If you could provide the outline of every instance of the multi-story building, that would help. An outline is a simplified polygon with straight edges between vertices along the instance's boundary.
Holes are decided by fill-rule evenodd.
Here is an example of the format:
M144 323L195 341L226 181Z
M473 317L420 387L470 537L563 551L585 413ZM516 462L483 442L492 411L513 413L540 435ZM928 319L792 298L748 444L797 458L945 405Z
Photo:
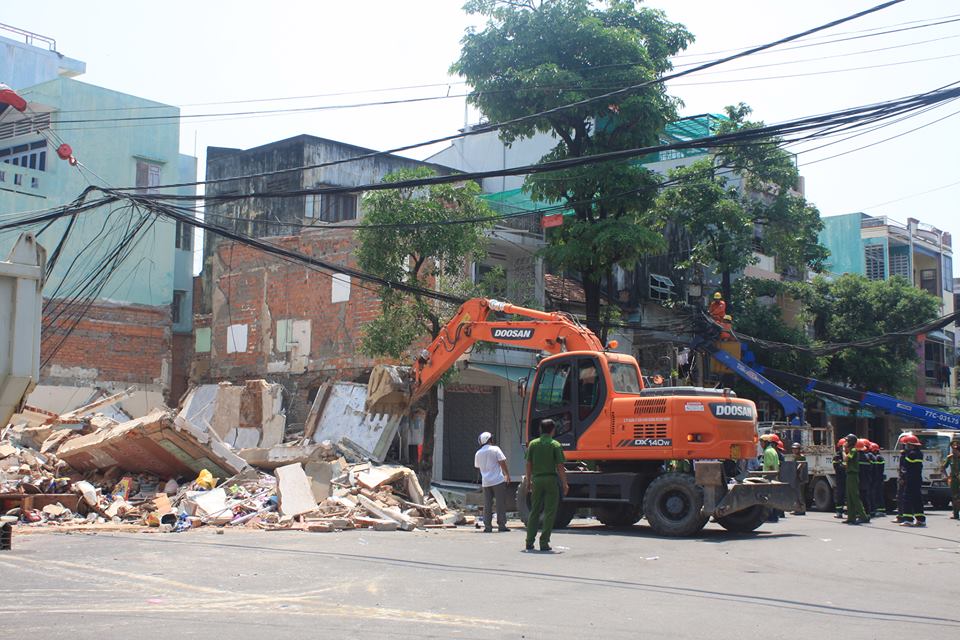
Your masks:
M118 206L88 210L71 221L65 218L37 231L50 252L64 239L59 258L45 285L46 308L62 311L67 300L84 300L84 305L54 321L50 312L43 345L44 361L41 383L110 389L134 384L176 402L186 383L186 364L178 355L191 336L193 228L152 217L129 249L129 256L114 268L101 288L86 285L91 275L123 241L138 213ZM109 186L135 186L148 190L162 184L195 181L196 159L179 153L178 108L75 80L85 69L85 63L60 55L51 39L15 30L0 38L0 77L29 103L24 113L8 108L0 116L0 211L4 216L56 207L74 201L91 183ZM109 118L168 115L170 120L138 122L132 127ZM75 166L58 158L56 150L65 141L80 164ZM0 233L0 251L7 252L19 230Z
M288 424L303 423L317 389L327 380L365 380L374 361L358 352L362 326L380 312L376 287L342 274L334 275L276 258L208 231L205 235L203 268L197 282L192 380L199 382L265 377L286 387ZM206 175L208 196L296 190L320 186L353 187L377 182L394 171L427 166L439 173L450 173L449 169L390 154L310 170L302 167L371 154L371 150L308 135L302 135L245 150L213 147L207 149ZM353 227L364 214L359 194L325 194L294 197L260 197L208 204L204 214L209 225L261 238L339 265L355 268Z
M882 280L899 275L939 299L941 303L941 316L953 313L955 306L951 235L911 217L903 224L884 216L872 216L862 212L823 218L824 227L819 240L831 253L825 268L834 274L853 273L862 275L872 280ZM956 342L954 326L918 336L918 361L915 400L922 403L945 406L956 404L956 382L951 372L956 363Z

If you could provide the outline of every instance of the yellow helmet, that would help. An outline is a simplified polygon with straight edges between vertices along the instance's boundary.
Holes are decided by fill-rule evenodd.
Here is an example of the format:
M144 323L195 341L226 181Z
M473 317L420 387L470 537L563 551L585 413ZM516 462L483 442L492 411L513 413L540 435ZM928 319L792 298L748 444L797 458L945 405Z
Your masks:
M722 295L721 292L715 292L713 295L713 299L717 300L722 299Z

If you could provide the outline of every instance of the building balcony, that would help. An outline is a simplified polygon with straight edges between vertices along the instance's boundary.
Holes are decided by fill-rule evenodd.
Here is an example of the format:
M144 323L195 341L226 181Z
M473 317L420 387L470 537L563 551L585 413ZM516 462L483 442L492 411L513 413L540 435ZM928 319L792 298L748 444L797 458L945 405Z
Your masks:
M45 197L44 187L50 178L49 173L7 163L0 163L0 188L17 193L39 197Z

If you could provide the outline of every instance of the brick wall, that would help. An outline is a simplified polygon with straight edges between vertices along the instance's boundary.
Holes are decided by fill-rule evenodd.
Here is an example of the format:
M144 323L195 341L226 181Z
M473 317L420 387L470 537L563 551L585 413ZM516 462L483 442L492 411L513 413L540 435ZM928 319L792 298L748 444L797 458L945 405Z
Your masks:
M99 302L89 308L78 325L68 335L66 322L59 322L43 335L42 354L44 362L56 348L50 361L41 372L41 382L49 384L114 387L134 384L166 393L170 387L172 337L170 313L167 306L124 305Z
M374 361L358 353L362 327L379 314L379 300L370 284L350 279L348 294L343 282L336 286L330 274L278 259L243 245L225 242L218 245L211 261L212 313L194 315L195 331L210 327L210 352L195 354L191 382L236 381L260 377L284 385L287 392L288 424L295 425L303 421L316 388L328 379L364 381ZM355 266L353 230L326 228L297 235L271 238L272 243L337 264Z
M176 407L188 388L191 363L193 359L194 337L192 333L173 333L172 338L171 369L171 378L168 404L172 407Z

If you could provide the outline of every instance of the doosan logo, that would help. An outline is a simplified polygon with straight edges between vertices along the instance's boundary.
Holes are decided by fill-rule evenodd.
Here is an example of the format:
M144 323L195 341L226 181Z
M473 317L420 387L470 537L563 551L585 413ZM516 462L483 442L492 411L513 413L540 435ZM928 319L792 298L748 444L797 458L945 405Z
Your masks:
M495 328L492 333L492 337L497 339L516 340L525 340L529 339L533 336L534 330L529 328Z
M719 403L711 403L710 408L713 415L718 418L737 420L751 420L755 417L753 409L749 404Z

